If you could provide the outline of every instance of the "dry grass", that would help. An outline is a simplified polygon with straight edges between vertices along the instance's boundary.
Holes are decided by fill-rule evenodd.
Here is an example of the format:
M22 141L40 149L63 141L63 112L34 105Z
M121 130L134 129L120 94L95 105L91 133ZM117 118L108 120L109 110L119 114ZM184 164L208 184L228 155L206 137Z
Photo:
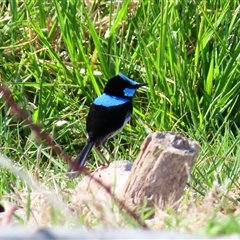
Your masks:
M26 185L20 191L16 186L12 185L12 194L5 194L2 200L5 210L1 215L1 226L21 225L35 227L48 227L57 226L72 227L82 225L88 228L94 228L95 226L110 227L131 227L133 221L118 209L114 201L99 201L99 198L94 198L94 193L90 194L80 193L77 190L62 188L58 186L59 181L64 185L66 178L62 176L48 178L44 182L39 181L32 177L31 173L26 171L17 169L9 160L1 156L1 162L8 166ZM239 214L239 207L234 204L233 199L226 200L223 196L228 192L221 186L215 183L210 191L204 197L200 198L192 188L187 188L184 195L179 202L173 205L169 204L163 211L161 201L155 208L155 216L145 219L147 224L151 229L162 230L171 230L192 233L201 232L203 228L213 217L219 220L226 218L230 213L236 216ZM239 192L231 192L228 196L232 195L236 196ZM92 196L91 200L88 196Z
M197 179L205 184L207 193L204 198L188 187L176 211L172 205L163 211L160 202L153 220L147 220L152 229L168 229L185 232L195 232L207 227L219 226L227 232L233 221L239 222L239 130L239 41L239 1L177 1L156 3L148 1L129 1L126 12L121 16L121 10L128 1L80 1L76 6L67 1L24 1L19 0L15 6L15 1L2 1L0 8L0 81L6 83L14 94L14 98L41 127L43 131L49 132L69 155L75 155L81 148L85 140L85 117L93 98L100 93L106 79L119 71L123 71L149 84L149 90L140 93L134 108L135 112L131 123L110 146L118 152L118 159L134 159L147 132L172 129L199 141L203 148L194 170ZM65 178L65 164L53 154L51 150L38 141L34 142L26 123L11 116L11 109L1 99L1 152L12 159L14 164L1 156L0 163L4 167L1 171L1 196L6 212L1 214L1 226L11 225L52 226L57 225L70 227L80 225L92 228L100 225L118 227L139 225L114 205L101 203L92 198L90 207L87 198L76 204L72 202L77 182L71 182ZM224 226L217 222L231 217L235 218ZM93 152L90 162L94 169L97 154ZM140 214L145 221L148 209L144 209ZM240 232L236 226L231 232ZM65 122L60 126L56 126L59 121ZM37 157L39 149L41 156ZM4 12L1 8L5 4ZM197 188L198 184L192 184Z

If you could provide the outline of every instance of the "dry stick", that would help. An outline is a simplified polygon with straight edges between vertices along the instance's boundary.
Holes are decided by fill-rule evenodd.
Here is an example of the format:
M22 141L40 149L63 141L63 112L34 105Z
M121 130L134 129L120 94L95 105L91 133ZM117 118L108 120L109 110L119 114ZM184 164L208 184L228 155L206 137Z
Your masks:
M46 133L41 131L41 127L40 126L33 123L31 119L21 108L15 101L12 96L11 92L8 87L1 84L0 85L0 92L2 95L3 100L11 106L13 112L23 120L27 122L29 124L29 128L36 133L37 136L49 146L60 156L68 163L72 166L76 163L72 161L71 157L67 155L57 143ZM141 220L138 215L127 206L123 201L119 199L115 196L113 194L110 187L105 185L99 180L92 176L91 178L97 183L102 186L105 190L114 200L117 204L121 207L132 217L144 228L148 228L146 224L142 221ZM84 174L87 172L82 168L80 168Z
M65 161L69 163L73 162L72 161L70 157L64 152L63 151L59 145L46 133L41 131L41 127L40 126L33 123L31 119L21 108L15 101L12 96L11 92L8 87L1 85L0 88L0 92L2 93L2 97L6 103L7 102L11 107L13 112L17 115L23 120L26 121L29 126L30 129L35 132L38 137L47 143L47 145L51 147L58 155L62 156Z

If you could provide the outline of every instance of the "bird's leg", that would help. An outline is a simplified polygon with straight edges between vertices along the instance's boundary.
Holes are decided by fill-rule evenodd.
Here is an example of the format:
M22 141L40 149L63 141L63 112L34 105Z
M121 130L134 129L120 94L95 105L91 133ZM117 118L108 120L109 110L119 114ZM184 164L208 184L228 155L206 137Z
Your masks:
M105 150L107 150L107 151L111 157L111 158L115 158L114 157L113 151L112 153L106 146L106 143L103 143L102 145Z
M96 147L95 148L98 153L104 160L106 164L104 165L108 166L110 163L102 153L99 149L100 148Z

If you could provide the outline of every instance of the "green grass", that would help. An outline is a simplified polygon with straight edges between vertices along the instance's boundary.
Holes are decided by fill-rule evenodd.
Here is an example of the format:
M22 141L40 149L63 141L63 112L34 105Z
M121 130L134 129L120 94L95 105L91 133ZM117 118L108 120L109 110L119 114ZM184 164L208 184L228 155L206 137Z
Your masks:
M139 1L111 1L105 2L97 1L87 6L87 1L49 0L5 1L0 2L0 81L10 88L16 101L32 118L34 122L41 125L43 131L48 131L55 140L69 155L74 156L81 150L86 140L85 119L92 100L101 93L107 79L121 71L137 81L147 83L148 87L140 91L136 96L134 102L134 113L131 123L117 136L108 143L110 149L116 149L114 158L134 160L138 153L140 145L148 133L155 131L176 131L187 137L196 139L201 145L201 152L193 171L194 176L204 187L204 194L211 192L216 183L224 189L218 202L226 200L230 206L237 206L239 202L240 149L238 144L240 140L240 110L239 106L240 78L240 31L239 4L238 0L226 1L221 0L199 1L163 1L159 3L145 0ZM20 169L28 171L38 178L44 186L62 189L72 189L78 181L68 181L65 176L67 165L55 153L32 134L25 122L12 115L9 106L0 99L0 145L1 153L9 157ZM30 192L34 190L15 173L1 168L0 194L2 198L12 192L12 182L18 191ZM209 217L204 232L214 234L225 233L220 230L211 230L217 222L216 212ZM232 232L239 232L239 216L232 215L223 227L233 220ZM171 229L182 229L180 225L173 224L177 216L170 214L166 224ZM90 157L91 168L101 163L96 152L94 150ZM203 198L196 193L196 202L202 205ZM193 186L200 189L199 183L192 181ZM66 201L70 198L69 194L64 194ZM184 227L184 231L194 231ZM49 180L54 178L54 184ZM202 227L206 224L203 220Z

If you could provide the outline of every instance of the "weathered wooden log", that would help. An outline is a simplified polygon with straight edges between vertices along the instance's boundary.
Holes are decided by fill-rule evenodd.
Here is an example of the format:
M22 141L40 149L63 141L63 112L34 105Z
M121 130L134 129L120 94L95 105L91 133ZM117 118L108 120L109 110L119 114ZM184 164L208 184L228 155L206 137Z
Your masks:
M124 199L133 207L141 205L147 200L147 206L159 206L163 207L167 204L172 204L179 200L182 195L192 168L198 155L200 145L196 141L185 138L176 133L170 132L157 132L148 135L141 147L141 150L132 167L129 179L125 186L124 195Z
M116 161L111 163L108 167L96 170L89 175L84 177L77 187L76 192L73 196L72 202L80 207L82 202L86 202L90 204L91 201L109 205L112 199L102 186L95 182L92 178L92 176L111 188L115 196L121 199L131 207L141 206L146 199L148 202L148 206L154 206L163 207L168 203L172 204L181 198L193 165L198 155L200 146L196 141L185 138L176 133L170 132L156 132L149 135L142 144L140 152L133 165L127 161Z

